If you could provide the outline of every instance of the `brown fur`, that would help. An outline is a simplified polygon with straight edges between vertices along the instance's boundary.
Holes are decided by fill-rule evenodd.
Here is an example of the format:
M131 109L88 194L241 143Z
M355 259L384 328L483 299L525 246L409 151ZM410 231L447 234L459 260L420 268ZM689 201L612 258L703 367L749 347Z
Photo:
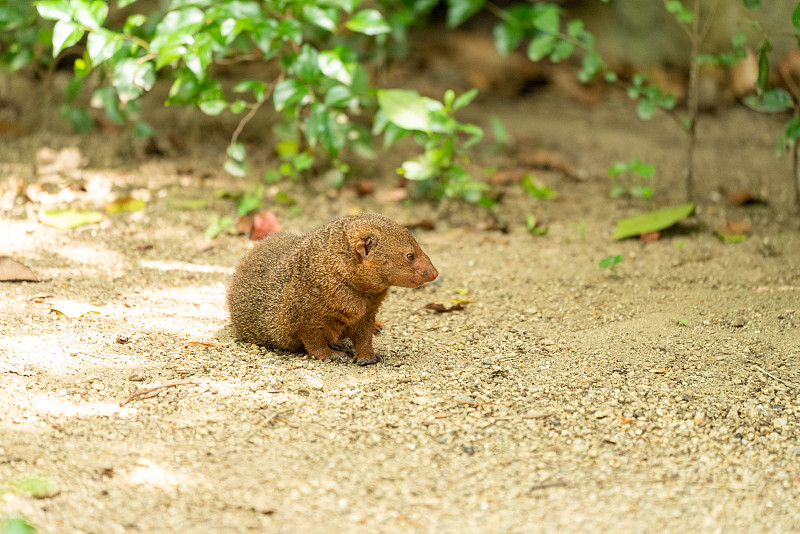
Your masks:
M390 286L417 287L436 278L438 273L407 228L377 214L362 214L337 219L305 235L281 233L265 237L247 253L235 271L227 295L228 306L236 335L243 340L297 353L304 349L314 358L345 360L345 354L330 347L348 339L352 341L355 351L355 362L362 364L375 363L383 358L374 353L372 345L376 313Z

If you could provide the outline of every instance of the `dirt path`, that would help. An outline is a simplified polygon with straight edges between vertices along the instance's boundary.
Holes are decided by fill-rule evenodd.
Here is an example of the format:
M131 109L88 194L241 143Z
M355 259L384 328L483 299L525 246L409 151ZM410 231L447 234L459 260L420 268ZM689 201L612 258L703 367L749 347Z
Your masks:
M2 177L36 182L30 164L40 146L79 147L89 163L61 180L86 184L75 201L99 204L124 193L149 199L146 210L71 231L42 226L34 217L39 204L6 204L0 222L1 252L27 264L43 278L41 284L0 284L4 312L0 319L0 517L23 515L42 533L173 532L799 532L800 521L800 230L792 212L787 158L775 159L772 149L780 120L736 108L701 122L698 162L702 203L697 221L648 244L608 239L615 220L649 205L608 200L605 170L611 162L636 156L658 165L654 206L681 201L682 132L666 120L640 124L626 103L613 99L592 110L547 93L512 102L480 101L471 113L485 126L489 112L499 114L522 142L558 151L584 172L580 182L547 171L538 174L560 194L554 202L535 201L509 186L497 217L510 226L509 234L481 229L488 218L480 209L385 203L345 191L334 199L294 185L300 216L276 207L286 228L304 230L353 209L378 210L404 223L436 216L436 229L416 234L441 274L440 280L417 290L394 290L383 309L387 331L375 340L387 363L369 367L320 363L235 342L228 327L223 295L231 270L249 245L244 238L224 235L209 245L203 235L209 213L226 213L232 206L213 192L241 187L216 171L220 144L165 158L118 160L106 136L78 140L61 135L8 138L2 144ZM750 220L753 235L741 244L722 244L708 229L727 220ZM768 207L730 208L726 193L746 186L767 197ZM92 304L100 314L72 320L49 311L61 299ZM13 488L32 474L46 477L54 486L39 500ZM452 298L471 299L465 311L438 315L421 308L428 302L450 303ZM550 227L546 236L532 237L523 226L527 212L541 216ZM599 260L615 253L625 257L617 278L597 267ZM379 192L392 186L395 160L376 168ZM174 208L175 199L208 198L210 206L194 212ZM513 157L484 155L481 164L513 165ZM169 386L119 405L135 391L160 385ZM41 197L40 203L65 201L61 198Z

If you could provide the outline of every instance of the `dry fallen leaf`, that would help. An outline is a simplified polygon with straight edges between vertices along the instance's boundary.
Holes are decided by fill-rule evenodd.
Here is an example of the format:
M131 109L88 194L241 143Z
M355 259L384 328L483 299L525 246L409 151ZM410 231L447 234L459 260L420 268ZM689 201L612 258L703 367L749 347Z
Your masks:
M728 221L718 227L714 231L715 235L725 242L736 242L744 240L750 233L752 229L751 223L747 219L739 221Z
M16 261L7 256L0 256L0 281L23 281L38 282L39 280L36 274L29 268L23 264Z
M742 190L731 193L730 200L733 205L740 206L750 205L757 204L767 204L764 200L750 190Z
M100 314L100 310L97 308L88 304L72 301L56 301L51 306L51 312L53 312L71 318L76 318L88 315L96 315Z
M107 214L112 214L125 211L126 212L134 212L142 210L146 207L146 202L140 199L128 196L126 197L119 197L105 205L104 209Z
M520 151L516 157L517 161L527 166L537 169L543 169L556 171L560 172L569 177L576 177L577 173L571 162L566 159L563 155L553 150L537 148Z
M647 232L639 235L640 241L645 244L651 243L659 240L661 235L659 231L653 232Z
M219 347L220 345L215 343L203 342L191 341L186 343L187 346L208 347Z
M281 227L275 214L271 211L265 210L255 215L253 219L253 228L250 234L251 240L257 240L265 236L276 233L281 232Z
M245 215L240 217L237 221L235 227L237 235L251 234L254 226L254 220L252 216Z
M430 230L434 230L436 225L435 221L432 219L425 218L427 219L422 219L405 225L409 230L417 229Z
M440 303L427 303L422 309L429 309L439 313L444 313L456 311L460 311L465 309L465 304L454 304L453 306L447 307Z
M360 180L355 186L355 191L358 196L366 196L375 194L376 187L374 182L370 180Z

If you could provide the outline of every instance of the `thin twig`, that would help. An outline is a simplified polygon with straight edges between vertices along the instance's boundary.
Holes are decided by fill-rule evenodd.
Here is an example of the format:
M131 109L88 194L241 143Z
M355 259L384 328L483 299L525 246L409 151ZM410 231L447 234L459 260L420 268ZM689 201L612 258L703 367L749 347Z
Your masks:
M235 129L232 135L231 141L231 145L235 144L237 141L246 124L250 121L260 108L271 96L275 88L285 77L282 73L270 87L268 92L264 96L264 98L255 102L246 115L244 116Z
M796 389L800 388L800 386L793 384L782 379L770 373L762 368L758 365L753 363L753 366L759 371L763 373L773 379L783 384L791 389Z
M564 487L568 484L564 481L554 481L552 482L547 482L533 485L529 489L529 491L533 491L552 488L557 487Z
M125 399L120 402L120 407L124 406L135 398L141 397L161 390L166 388L184 385L193 385L198 383L196 381L188 380L176 380L172 381L169 381L157 386L150 387L137 390Z
M623 391L624 391L634 399L639 405L645 409L649 409L649 406L635 395L630 389L625 386L622 386Z

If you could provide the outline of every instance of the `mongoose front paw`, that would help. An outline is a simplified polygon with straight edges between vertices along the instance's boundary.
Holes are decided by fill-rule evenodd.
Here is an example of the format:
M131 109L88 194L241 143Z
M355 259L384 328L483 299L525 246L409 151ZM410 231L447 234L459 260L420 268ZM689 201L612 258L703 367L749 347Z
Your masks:
M385 360L383 356L376 354L371 355L373 356L364 357L360 357L356 356L353 362L362 366L374 364L379 363L383 363Z
M344 352L338 351L334 351L328 356L322 360L326 362L332 362L345 363L350 359Z

